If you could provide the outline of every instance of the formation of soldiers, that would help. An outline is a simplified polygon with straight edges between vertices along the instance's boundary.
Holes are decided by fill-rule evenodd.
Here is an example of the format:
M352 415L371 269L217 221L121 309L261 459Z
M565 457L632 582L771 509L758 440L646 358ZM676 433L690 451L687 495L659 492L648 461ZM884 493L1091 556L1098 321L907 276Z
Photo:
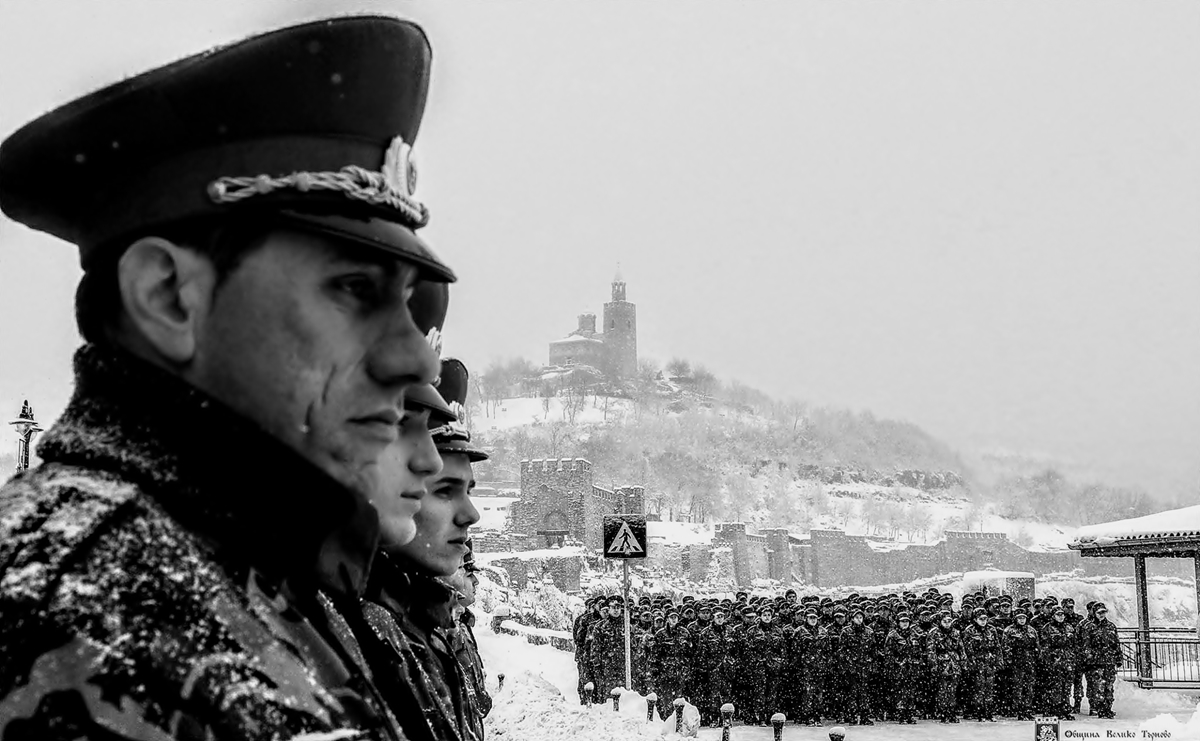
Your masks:
M828 719L842 724L872 725L880 719L909 725L923 719L957 724L962 716L986 723L1002 716L1031 721L1035 713L1072 721L1081 708L1085 680L1089 715L1111 719L1115 676L1122 660L1116 629L1103 602L1088 602L1086 616L1075 612L1073 600L1050 596L1034 600L970 593L956 607L954 597L931 588L922 594L908 592L868 598L853 594L842 600L798 595L794 589L772 599L739 592L734 599L684 597L677 603L662 596L625 600L619 596L591 596L573 628L581 703L604 702L612 688L625 685L624 610L630 610L632 689L644 694L655 693L661 714L680 696L697 706L703 724L717 726L721 704L732 701L737 719L748 724L766 725L777 711L798 723L815 726Z

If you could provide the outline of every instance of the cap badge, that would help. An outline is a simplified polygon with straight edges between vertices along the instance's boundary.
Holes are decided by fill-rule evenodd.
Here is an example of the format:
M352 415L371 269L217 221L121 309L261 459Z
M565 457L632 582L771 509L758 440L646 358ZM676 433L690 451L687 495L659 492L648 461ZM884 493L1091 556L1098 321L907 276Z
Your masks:
M342 192L348 198L395 210L412 229L425 226L429 219L428 208L414 197L417 175L411 147L398 135L390 143L379 171L372 171L356 165L348 165L335 172L296 172L281 176L269 175L222 177L210 183L207 190L210 198L216 203L235 203L259 195L265 195L281 190Z

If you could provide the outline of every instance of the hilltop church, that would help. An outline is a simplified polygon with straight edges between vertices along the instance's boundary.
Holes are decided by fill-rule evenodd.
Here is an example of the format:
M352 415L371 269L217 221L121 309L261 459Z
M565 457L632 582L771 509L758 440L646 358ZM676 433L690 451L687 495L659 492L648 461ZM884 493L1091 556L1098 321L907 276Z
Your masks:
M589 365L617 380L635 379L637 372L637 329L635 305L626 300L626 285L619 272L612 282L611 301L604 304L602 331L597 331L596 314L582 314L578 316L578 327L565 338L551 342L549 346L549 365L556 366Z

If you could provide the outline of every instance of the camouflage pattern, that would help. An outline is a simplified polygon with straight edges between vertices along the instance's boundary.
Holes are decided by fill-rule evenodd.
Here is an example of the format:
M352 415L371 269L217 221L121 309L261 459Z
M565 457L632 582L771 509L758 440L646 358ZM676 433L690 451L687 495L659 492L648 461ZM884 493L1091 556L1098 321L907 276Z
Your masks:
M1070 716L1071 707L1069 701L1070 686L1073 679L1075 646L1074 633L1069 625L1052 620L1044 623L1039 633L1041 654L1039 663L1045 670L1046 692L1043 711L1063 717Z
M373 574L364 608L372 633L388 652L374 667L380 686L384 688L407 734L424 738L473 740L482 737L482 724L468 694L469 681L451 641L450 634L455 627L451 614L454 599L453 590L439 579L409 572L403 562L381 554Z
M1018 623L1005 628L1003 636L1004 663L1011 672L1012 680L1010 706L1018 719L1028 720L1032 718L1035 708L1033 692L1035 679L1035 669L1039 655L1039 638L1037 630L1026 623L1023 627Z
M924 637L919 631L911 627L905 628L892 628L885 639L884 649L897 688L895 710L897 719L903 722L914 720L919 713L919 695L925 662Z
M996 681L998 670L1002 661L1002 635L994 626L975 623L967 627L962 636L967 668L972 677L972 685L971 706L976 718L982 720L994 720L996 709Z
M961 637L957 629L938 625L928 634L928 653L936 683L936 701L934 713L942 722L957 722L956 708L958 683L962 673L965 659Z
M1103 717L1112 715L1113 689L1117 668L1122 664L1122 659L1116 626L1108 620L1097 620L1090 624L1080 642L1082 663L1088 677L1088 686L1090 693L1089 706Z
M607 616L594 621L587 638L590 675L595 684L596 697L601 702L607 701L611 689L625 686L625 655L624 618Z
M76 391L65 413L38 445L44 463L0 487L0 718L0 739L289 739L304 733L358 729L358 738L399 740L406 737L376 683L358 637L364 623L359 601L377 542L377 518L366 502L253 425L175 377L118 349L86 345L76 355Z
M686 696L690 681L690 669L692 650L692 638L687 628L680 623L672 628L669 624L654 634L651 658L652 676L652 689L658 696L659 713L665 716L673 711L673 701L677 698Z

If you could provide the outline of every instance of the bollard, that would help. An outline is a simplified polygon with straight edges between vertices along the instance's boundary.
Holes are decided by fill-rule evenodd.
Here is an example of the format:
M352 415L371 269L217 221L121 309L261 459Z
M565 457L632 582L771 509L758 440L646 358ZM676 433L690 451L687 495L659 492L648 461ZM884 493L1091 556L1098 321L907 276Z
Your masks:
M595 699L595 686L593 682L589 681L584 686L585 701L583 704L590 706L592 705Z
M646 696L647 704L647 722L652 722L654 719L654 711L658 698L656 693L652 692Z
M722 727L722 741L730 741L731 728L733 715L735 711L734 705L730 703L725 703L720 708Z
M771 718L771 722L773 729L774 741L782 741L783 728L786 721L786 716L782 713L775 713Z
M613 700L613 708L614 712L619 712L620 698L621 693L623 688L617 687L610 690L610 695Z
M675 730L676 734L682 734L682 715L684 706L686 702L684 698L677 698L674 700Z
M503 691L505 677L505 673L499 673L497 677L498 679L498 691Z

